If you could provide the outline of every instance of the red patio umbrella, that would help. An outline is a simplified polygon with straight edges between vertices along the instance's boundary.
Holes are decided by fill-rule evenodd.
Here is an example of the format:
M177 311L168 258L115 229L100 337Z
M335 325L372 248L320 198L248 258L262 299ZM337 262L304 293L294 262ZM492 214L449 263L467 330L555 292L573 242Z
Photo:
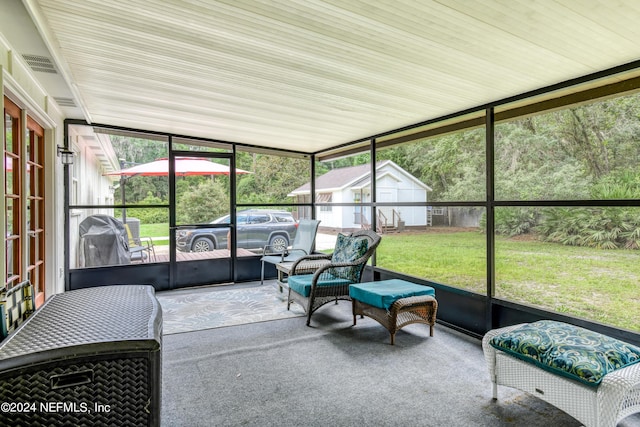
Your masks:
M210 161L209 159L197 157L176 157L175 162L175 172L176 176L202 175L228 175L230 172L230 167ZM104 175L133 176L164 176L169 174L169 158L160 158L154 161L107 173ZM250 172L240 169L236 169L236 174L245 174Z
M177 157L175 159L175 176L203 175L230 175L230 169L228 166L213 162L206 158L196 157ZM113 176L120 176L120 186L123 205L125 200L125 192L124 183L127 178L138 176L168 176L169 172L169 158L159 158L154 161L107 173L104 175ZM122 221L126 224L126 209L122 208ZM251 172L240 169L236 169L236 174L247 174Z

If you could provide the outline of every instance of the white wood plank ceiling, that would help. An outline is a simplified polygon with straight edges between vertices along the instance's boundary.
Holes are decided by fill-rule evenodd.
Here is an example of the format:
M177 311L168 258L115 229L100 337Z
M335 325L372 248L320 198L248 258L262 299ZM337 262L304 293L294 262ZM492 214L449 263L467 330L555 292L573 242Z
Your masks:
M640 1L632 0L263 0L22 0L76 95L77 104L84 106L84 117L91 122L210 138L311 153L374 134L473 107L640 59Z

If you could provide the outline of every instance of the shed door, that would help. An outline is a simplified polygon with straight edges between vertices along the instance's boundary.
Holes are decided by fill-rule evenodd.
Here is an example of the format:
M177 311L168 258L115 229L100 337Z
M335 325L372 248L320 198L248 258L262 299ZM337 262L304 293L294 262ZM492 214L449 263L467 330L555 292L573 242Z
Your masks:
M379 189L378 194L378 198L377 202L382 203L396 203L398 194L397 189L391 189L388 188L384 189ZM380 221L384 224L388 226L393 226L393 214L394 206L380 206L378 209L379 214L378 221Z

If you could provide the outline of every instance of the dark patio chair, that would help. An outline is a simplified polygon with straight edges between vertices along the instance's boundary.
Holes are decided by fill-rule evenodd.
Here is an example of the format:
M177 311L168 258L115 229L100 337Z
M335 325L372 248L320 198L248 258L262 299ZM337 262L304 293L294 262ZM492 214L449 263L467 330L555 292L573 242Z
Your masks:
M293 262L304 256L311 254L315 246L315 241L318 227L320 220L300 219L291 249L278 249L268 245L263 248L263 256L261 259L262 266L261 273L261 284L264 284L264 277L265 263L276 264L283 262Z
M156 260L154 243L150 237L146 237L134 236L128 223L124 225L127 233L129 250L131 257L131 261L139 261L144 262L148 259L155 261Z
M359 283L366 264L375 251L381 240L381 236L370 230L358 230L348 236L339 234L332 254L317 254L305 256L294 262L289 274L288 281L289 292L287 309L293 301L299 304L305 309L307 316L307 327L310 323L311 315L320 307L327 303L342 300L351 300L349 293L349 286L354 283ZM313 274L296 274L297 265L303 261L324 260L331 261L319 267Z

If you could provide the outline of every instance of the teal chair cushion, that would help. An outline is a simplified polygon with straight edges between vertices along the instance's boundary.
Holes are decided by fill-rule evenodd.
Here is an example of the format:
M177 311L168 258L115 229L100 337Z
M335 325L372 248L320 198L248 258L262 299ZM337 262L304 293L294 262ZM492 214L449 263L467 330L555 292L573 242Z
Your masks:
M392 304L399 299L408 297L425 295L435 297L435 291L432 287L420 285L399 279L393 279L381 281L352 284L349 289L350 298L357 300L374 307L389 310Z
M523 325L510 331L497 335L489 341L492 346L522 360L530 362L541 368L559 375L576 380L590 386L598 386L606 374L620 368L640 362L640 348L633 345L596 332L565 323L548 320L544 320Z
M309 297L312 285L313 274L305 274L303 275L299 275L289 276L287 284L295 292L305 297ZM324 274L317 284L318 287L328 286L345 285L353 283L347 279Z

